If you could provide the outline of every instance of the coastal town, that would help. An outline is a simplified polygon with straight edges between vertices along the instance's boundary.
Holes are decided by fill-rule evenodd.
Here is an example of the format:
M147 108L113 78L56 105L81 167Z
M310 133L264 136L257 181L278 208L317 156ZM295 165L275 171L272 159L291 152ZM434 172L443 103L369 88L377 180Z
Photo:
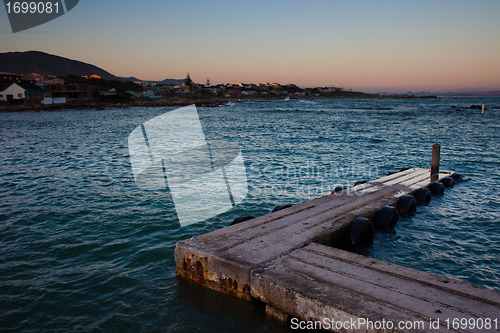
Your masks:
M208 78L204 84L196 83L191 79L189 72L184 80L173 80L175 84L167 84L149 81L130 81L108 80L96 74L90 74L82 76L69 75L65 77L59 77L35 73L19 74L0 72L0 105L4 107L14 107L21 108L34 107L57 108L85 104L102 106L121 105L176 105L189 104L194 102L201 105L217 105L235 99L273 99L296 98L377 98L383 96L358 92L336 86L326 87L303 88L291 83L285 84L264 82L254 83L223 83L212 85ZM399 95L391 97L402 97L406 95Z

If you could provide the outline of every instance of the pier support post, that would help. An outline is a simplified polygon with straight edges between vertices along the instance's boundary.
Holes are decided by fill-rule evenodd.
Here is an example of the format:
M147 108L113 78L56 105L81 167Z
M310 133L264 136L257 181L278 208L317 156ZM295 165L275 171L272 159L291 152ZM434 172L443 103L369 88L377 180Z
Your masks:
M438 180L439 172L440 151L440 145L438 144L433 144L432 149L431 171L430 174L430 181L433 182Z
M482 109L481 114L484 115L485 113L485 102L482 102L482 107L481 111Z

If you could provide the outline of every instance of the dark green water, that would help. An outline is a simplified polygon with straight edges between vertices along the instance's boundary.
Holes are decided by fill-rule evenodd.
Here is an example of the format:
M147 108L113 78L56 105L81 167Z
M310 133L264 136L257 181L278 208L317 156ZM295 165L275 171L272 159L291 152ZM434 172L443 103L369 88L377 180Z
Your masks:
M200 108L199 112L207 139L237 142L243 150L250 192L244 202L228 212L204 222L180 228L169 195L164 191L142 191L134 182L128 156L127 137L134 128L172 108L131 108L126 110L0 113L0 332L30 331L183 332L278 332L287 330L281 324L267 319L259 306L219 294L177 279L175 275L174 249L176 242L226 226L238 215L266 215L276 204L294 204L329 193L338 184L352 185L357 179L371 180L406 166L428 167L432 143L441 143L441 168L464 173L467 180L446 191L445 197L433 198L429 206L419 208L415 216L400 220L394 232L376 235L373 246L363 252L370 256L500 290L500 155L500 98L484 98L489 108L484 117L476 110L457 111L450 107L479 104L484 100L460 98L432 100L340 100L251 102L215 108Z

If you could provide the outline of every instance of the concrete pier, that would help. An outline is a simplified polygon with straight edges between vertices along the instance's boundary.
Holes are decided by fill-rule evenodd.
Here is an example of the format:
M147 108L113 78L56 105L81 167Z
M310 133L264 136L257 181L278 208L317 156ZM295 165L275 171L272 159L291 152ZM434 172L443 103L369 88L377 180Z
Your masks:
M387 263L341 250L348 241L350 223L358 217L373 218L375 213L384 205L396 205L398 198L429 185L431 174L428 169L413 168L310 201L241 223L186 240L178 243L175 250L176 270L177 275L224 293L247 299L255 298L267 303L268 312L283 319L294 317L302 320L321 321L325 318L344 320L363 318L375 321L384 320L399 321L424 321L428 324L439 319L440 323L435 332L461 331L466 332L475 330L456 330L446 326L445 319L464 318L498 318L500 311L500 293L455 280ZM451 172L439 171L438 179L449 176ZM366 332L388 331L375 328ZM427 326L419 331L426 332L431 331Z

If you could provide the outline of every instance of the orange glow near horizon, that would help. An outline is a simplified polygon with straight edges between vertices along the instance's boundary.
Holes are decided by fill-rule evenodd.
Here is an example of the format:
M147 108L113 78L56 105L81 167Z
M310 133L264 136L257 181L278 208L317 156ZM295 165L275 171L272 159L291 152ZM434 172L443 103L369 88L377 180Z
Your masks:
M154 0L155 10L128 0L123 0L118 14L113 4L99 2L99 11L95 11L95 3L84 2L60 20L54 20L29 32L14 34L10 32L5 13L0 13L1 52L37 50L93 64L115 75L126 77L133 76L143 80L183 79L188 71L195 82L204 83L209 78L212 84L241 82L245 83L276 82L283 84L293 83L299 86L341 86L355 90L378 91L426 91L466 89L500 90L500 19L500 0L488 0L474 2L455 0L402 2L398 1L365 2L353 1L346 2L320 1L314 4L291 0L286 4L257 0L251 3L230 2L223 6L206 2L194 4L181 2L174 5Z

